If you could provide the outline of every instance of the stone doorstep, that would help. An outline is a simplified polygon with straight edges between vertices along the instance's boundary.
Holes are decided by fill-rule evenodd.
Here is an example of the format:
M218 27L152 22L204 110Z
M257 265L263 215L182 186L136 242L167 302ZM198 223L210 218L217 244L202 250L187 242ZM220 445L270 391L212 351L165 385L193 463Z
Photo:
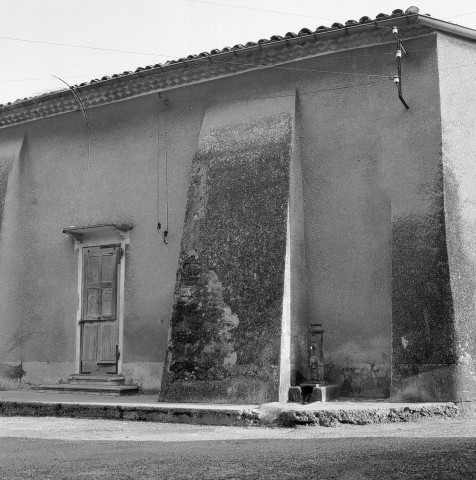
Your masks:
M74 374L69 376L68 380L68 384L90 384L95 383L103 385L121 385L125 383L125 377L121 375L110 375L104 376L94 375L78 374Z
M47 391L54 393L76 393L96 395L120 396L127 395L133 395L139 393L139 387L136 385L116 385L105 382L100 382L99 381L89 384L81 383L44 385L40 385L34 389L36 390Z

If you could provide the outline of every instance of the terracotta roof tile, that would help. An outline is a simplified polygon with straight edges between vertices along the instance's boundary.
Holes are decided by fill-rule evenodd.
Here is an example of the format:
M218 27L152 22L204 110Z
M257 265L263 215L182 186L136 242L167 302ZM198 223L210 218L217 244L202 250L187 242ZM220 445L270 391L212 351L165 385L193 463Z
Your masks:
M250 41L245 44L238 44L231 47L226 46L220 49L214 49L209 52L203 52L198 55L193 54L177 60L168 60L162 64L158 64L138 67L135 71L126 71L108 76L104 76L100 79L93 79L88 82L79 83L79 87L84 87L101 82L125 77L148 70L159 69L169 66L199 58L203 58L235 51L273 43L291 39L319 34L333 30L345 29L384 20L405 15L415 15L419 13L418 7L410 7L405 11L400 9L396 9L392 11L391 15L383 13L378 14L375 19L365 16L361 17L359 21L351 19L347 20L344 24L337 22L333 23L330 27L326 26L320 26L313 30L306 28L301 29L298 34L291 32L286 33L284 37L279 35L274 35L267 39L261 39L256 42ZM43 96L50 96L55 94L53 93L17 100L14 102L9 102L5 105L0 105L0 109L28 101L39 99ZM181 82L179 80L174 80L173 83ZM58 90L59 93L64 90ZM232 67L228 69L234 70Z

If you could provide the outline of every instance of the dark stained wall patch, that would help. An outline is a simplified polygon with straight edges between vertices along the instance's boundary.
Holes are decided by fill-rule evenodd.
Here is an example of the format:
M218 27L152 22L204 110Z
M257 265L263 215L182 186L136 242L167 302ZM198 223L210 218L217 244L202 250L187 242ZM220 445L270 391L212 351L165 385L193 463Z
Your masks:
M188 201L177 280L171 330L168 367L161 398L165 401L210 401L229 403L243 402L254 403L277 400L278 390L282 308L286 245L286 230L293 117L288 114L274 114L251 121L215 128L201 137L192 165Z

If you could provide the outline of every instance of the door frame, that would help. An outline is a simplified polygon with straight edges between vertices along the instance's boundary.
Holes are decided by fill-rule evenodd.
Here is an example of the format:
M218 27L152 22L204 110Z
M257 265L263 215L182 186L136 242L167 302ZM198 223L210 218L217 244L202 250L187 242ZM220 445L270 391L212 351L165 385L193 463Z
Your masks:
M122 372L123 356L123 333L124 311L124 297L126 245L130 244L129 230L118 229L113 226L102 226L102 228L94 227L84 228L80 235L76 235L72 232L63 232L71 235L75 242L75 248L78 252L78 299L76 319L76 356L75 361L77 374L81 373L81 323L83 287L83 248L108 245L116 245L121 247L124 253L121 257L117 267L117 296L116 313L118 332L119 358L117 364L117 373L119 376Z

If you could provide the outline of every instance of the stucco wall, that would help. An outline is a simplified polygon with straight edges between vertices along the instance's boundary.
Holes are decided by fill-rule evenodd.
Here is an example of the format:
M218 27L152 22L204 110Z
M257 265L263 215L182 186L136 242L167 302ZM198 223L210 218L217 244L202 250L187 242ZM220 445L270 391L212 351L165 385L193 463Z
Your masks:
M410 54L404 61L404 96L410 107L408 111L404 109L392 84L378 77L363 77L347 78L329 74L320 74L318 88L313 83L316 74L307 74L300 90L301 94L297 119L301 136L300 141L303 163L311 322L322 323L325 330L324 344L328 374L342 383L342 393L349 396L388 397L390 390L392 343L392 307L393 312L394 336L408 325L421 321L407 311L397 311L398 305L408 292L404 292L405 282L421 275L417 271L400 276L395 268L415 248L410 243L404 244L398 233L401 223L430 214L441 197L441 174L440 129L435 38L429 37L405 42ZM390 75L395 73L395 56L385 54L395 50L389 46L359 50L352 62L356 72L366 72L376 75ZM339 58L324 64L308 62L309 68L349 72L349 59ZM346 88L361 82L373 84L356 88ZM425 255L425 261L432 258L430 249ZM428 235L441 237L441 230Z
M23 333L22 329L18 329L16 324L23 314L22 308L24 304L21 295L21 288L25 271L21 256L12 254L11 247L16 245L20 236L20 225L17 221L20 208L19 204L20 188L19 178L20 170L20 156L25 156L24 140L22 136L14 136L2 142L0 153L0 225L4 228L0 228L0 320L0 336L3 340L4 353L0 367L0 384L8 386L13 381L15 386L23 375L20 356L16 346L28 332Z
M444 172L445 213L450 273L450 282L454 305L454 316L451 335L453 361L449 364L441 367L440 376L444 379L452 378L446 394L456 401L476 400L476 345L475 298L476 286L475 279L476 257L476 115L476 79L474 73L474 65L476 61L476 44L441 34L438 37L438 51L439 73L442 119L442 145Z
M0 238L2 280L0 286L2 316L1 329L0 362L36 362L22 380L37 383L52 380L57 363L57 380L65 379L65 369L59 363L74 365L76 360L77 256L72 240L61 232L64 227L118 222L132 224L131 242L126 251L126 262L123 363L128 379L146 383L149 389L159 389L167 343L167 336L184 214L190 165L204 110L199 101L190 102L190 96L204 90L199 88L192 92L170 93L168 107L154 95L88 111L91 133L91 157L87 156L88 145L85 125L80 112L63 115L2 130L0 134L1 143L26 138L23 152L10 171ZM169 230L168 245L164 243L156 228L159 219L165 227L166 219L165 141L167 141L167 159ZM146 373L141 376L138 372L140 365ZM39 365L42 361L44 365L44 376Z
M20 262L28 248L28 283L19 292L30 296L36 330L43 335L30 338L21 348L23 361L50 362L73 362L77 287L76 256L71 240L60 233L65 226L128 221L134 225L126 258L123 370L159 388L161 368L165 359L192 157L196 151L204 112L212 105L222 104L223 119L251 123L259 106L238 114L236 102L248 101L258 106L263 97L275 102L298 95L295 126L303 176L304 228L310 321L324 324L327 376L342 383L344 396L389 397L392 351L398 367L393 373L397 383L409 366L450 361L447 336L441 336L440 321L452 307L446 287L434 278L449 274L444 254L445 232L443 220L441 138L435 34L405 42L410 55L404 59L404 96L411 110L404 110L390 76L396 73L394 42L287 64L285 69L267 69L165 93L159 103L156 94L89 110L91 129L91 159L87 160L87 143L82 115L78 112L0 130L0 141L26 136L28 149L23 168L29 191L5 209L20 210L19 225L29 225L25 235L3 222L0 248L5 248L5 236L12 236L7 251ZM166 246L156 231L157 219L165 226L165 152L167 156L169 223L169 242ZM428 328L442 356L431 360L418 356L421 344L427 345ZM10 315L2 328L11 329L18 324L18 315ZM13 282L1 282L0 295L7 295ZM141 364L150 374L141 377ZM14 188L6 194L16 197Z

